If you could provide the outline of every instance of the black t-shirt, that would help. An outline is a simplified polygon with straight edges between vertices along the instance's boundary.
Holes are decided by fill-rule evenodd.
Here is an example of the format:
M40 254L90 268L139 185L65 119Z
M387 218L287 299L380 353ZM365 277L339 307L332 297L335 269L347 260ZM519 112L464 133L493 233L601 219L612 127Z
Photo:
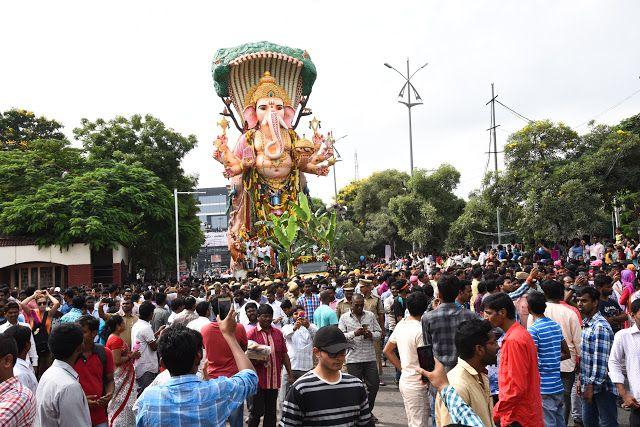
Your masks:
M599 311L601 315L607 318L621 314L623 312L621 308L617 302L610 298L605 301L601 300L599 302ZM611 324L614 333L618 331L622 328L621 322L618 322Z

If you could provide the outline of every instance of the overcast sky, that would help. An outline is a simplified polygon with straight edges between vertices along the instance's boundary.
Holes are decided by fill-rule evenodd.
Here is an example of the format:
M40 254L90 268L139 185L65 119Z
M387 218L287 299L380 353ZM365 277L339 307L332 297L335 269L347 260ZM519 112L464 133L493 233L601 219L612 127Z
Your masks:
M172 2L157 1L76 1L17 1L1 3L0 109L25 108L62 122L69 137L82 118L111 118L116 115L153 114L180 133L197 135L200 144L182 162L186 172L199 175L199 186L223 186L222 168L210 155L222 104L213 91L211 61L217 48L264 40L307 50L319 72L309 104L325 130L333 129L336 136L349 135L337 145L344 160L337 165L338 188L354 179L354 152L358 154L360 178L386 168L409 169L407 109L395 98L403 82L396 73L382 65L387 61L402 71L409 56L413 68L429 62L413 79L425 104L413 109L414 166L429 169L446 162L455 166L463 174L457 192L462 198L478 186L487 164L490 86L494 81L500 100L530 118L562 121L575 128L592 118L610 124L640 111L640 94L602 115L597 116L640 88L639 24L640 1L397 1L393 2L353 1L234 1ZM499 150L510 133L526 123L499 106L497 112ZM332 176L310 179L311 192L329 202L334 193ZM309 134L307 119L302 121L297 132Z

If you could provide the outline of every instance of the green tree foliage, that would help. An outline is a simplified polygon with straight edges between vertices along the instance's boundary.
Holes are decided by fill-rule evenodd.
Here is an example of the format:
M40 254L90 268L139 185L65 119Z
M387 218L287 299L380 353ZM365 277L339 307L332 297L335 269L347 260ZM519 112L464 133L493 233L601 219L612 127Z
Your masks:
M349 220L337 221L335 243L335 250L336 256L342 263L351 264L356 263L360 255L367 255L369 250L369 243L359 228L355 226L353 222Z
M407 192L406 184L409 178L408 174L395 170L386 170L372 174L367 178L348 185L339 192L337 199L339 203L346 207L346 219L352 221L354 225L358 227L369 243L370 250L382 253L385 244L389 244L393 246L406 244L398 234L398 230L393 220L392 215L388 208L389 202L392 198Z
M34 113L26 110L18 109L12 109L5 112L0 112L0 149L25 149L30 141L38 139L53 139L64 140L66 139L62 131L62 125L56 121L47 119L44 117L36 117Z
M474 247L483 246L491 242L491 237L477 232L482 232L493 231L495 224L495 207L492 206L485 192L477 192L471 194L460 216L451 224L445 245L445 249L452 250L462 248L466 246Z
M81 127L74 129L74 136L81 141L88 156L88 162L98 166L115 162L121 162L132 165L137 164L154 173L168 190L191 191L196 187L196 178L185 175L180 163L186 154L195 147L197 140L194 135L185 136L165 126L163 122L152 116L133 115L129 118L120 116L108 121L101 119L93 121L82 119ZM135 258L142 260L144 265L155 265L157 270L162 270L172 262L171 247L175 252L174 233L174 226L165 223L140 243L132 253ZM198 210L195 198L180 195L179 204L180 254L186 260L197 253L203 241L199 220L196 214Z
M81 150L70 147L68 142L63 140L40 139L29 142L28 150L9 150L0 152L0 201L9 201L20 195L31 194L46 183L62 179L63 176L84 171L85 163Z
M180 162L189 151L195 147L197 140L194 135L184 136L172 129L166 127L162 121L150 115L143 116L134 115L129 118L120 116L108 121L101 119L92 122L82 118L80 127L73 130L74 136L82 143L90 161L98 164L102 162L123 161L128 163L139 162L147 169L155 173L166 186L171 189L188 183Z
M172 216L171 194L153 173L141 167L119 164L106 168L99 168L48 182L40 186L32 193L19 195L12 200L3 204L0 214L0 228L10 235L33 235L38 245L60 245L65 247L77 242L90 242L92 247L98 250L119 243L131 247L138 243L139 229L144 227L148 222L169 222Z
M156 277L172 271L175 255L173 200L172 189L191 190L195 185L195 179L184 175L179 162L195 143L195 137L183 137L152 117L117 118L109 122L98 120L93 123L83 120L83 126L73 132L83 141L84 149L72 148L59 131L62 125L20 110L12 110L0 114L2 129L13 128L24 143L19 148L0 151L0 234L33 236L41 246L54 244L65 246L78 242L88 243L94 249L112 247L119 243L129 247L134 266L143 267ZM193 197L181 196L179 203L180 250L185 259L197 253L203 238L196 212L196 203ZM13 127L16 122L23 123L18 127Z
M532 122L510 136L505 147L505 168L497 177L490 173L485 179L483 189L472 196L463 213L453 224L447 243L448 248L482 243L482 237L474 235L471 230L495 232L495 208L500 207L503 229L515 230L519 238L527 240L568 240L583 234L611 234L611 212L614 202L623 207L623 224L628 234L635 234L640 221L640 137L640 115L623 120L618 126L596 125L592 123L589 132L581 136L564 124L547 121Z
M343 226L344 230L351 231L352 226L357 227L368 244L368 248L358 247L358 255L364 254L365 248L380 254L387 243L398 253L408 250L414 242L419 247L427 249L442 249L449 226L461 212L465 202L453 194L460 178L459 172L449 165L443 165L431 174L417 169L412 176L396 170L388 170L375 173L369 177L343 188L336 199L347 207L346 218L351 223Z
M398 228L399 234L405 241L414 242L421 248L432 249L441 249L444 244L450 225L461 213L464 207L465 203L453 193L459 182L460 174L455 168L450 165L444 164L430 174L423 170L415 170L408 182L408 190L407 194L396 196L389 202L389 209L393 215L393 220Z

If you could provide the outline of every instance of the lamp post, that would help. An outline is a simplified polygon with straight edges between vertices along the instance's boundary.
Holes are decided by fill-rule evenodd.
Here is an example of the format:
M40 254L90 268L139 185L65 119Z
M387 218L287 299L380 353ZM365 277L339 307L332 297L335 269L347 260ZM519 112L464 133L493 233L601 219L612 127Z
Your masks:
M189 192L180 192L174 187L174 202L175 224L175 234L176 256L176 282L179 283L180 279L180 266L179 243L179 227L178 204L178 194L207 194L204 192L195 191Z
M409 137L410 159L410 174L413 175L413 158L412 135L412 123L411 108L422 104L422 100L416 89L411 82L411 78L419 71L427 66L427 62L412 73L410 73L409 63L409 59L407 59L406 66L407 69L406 76L388 63L384 63L385 66L395 71L403 78L405 82L398 95L399 99L398 102L404 105L408 108L409 124ZM415 102L412 102L412 91L415 98ZM407 95L407 101L404 100L405 90Z
M337 187L336 168L336 164L341 158L340 154L334 146L334 150L338 156L335 163L332 166L333 170L334 190L334 197L337 204L337 193L338 195ZM345 135L333 140L333 144L338 141L348 136L349 135ZM331 138L333 138L332 135Z

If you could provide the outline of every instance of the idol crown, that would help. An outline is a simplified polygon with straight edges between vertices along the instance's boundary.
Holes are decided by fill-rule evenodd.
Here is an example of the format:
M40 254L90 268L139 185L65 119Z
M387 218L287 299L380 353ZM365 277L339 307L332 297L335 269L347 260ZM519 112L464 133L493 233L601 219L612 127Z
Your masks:
M275 78L271 75L269 71L265 71L263 77L260 78L259 83L251 88L247 93L245 97L244 108L255 104L260 98L278 98L282 99L285 105L291 105L290 99L284 88L276 84Z

